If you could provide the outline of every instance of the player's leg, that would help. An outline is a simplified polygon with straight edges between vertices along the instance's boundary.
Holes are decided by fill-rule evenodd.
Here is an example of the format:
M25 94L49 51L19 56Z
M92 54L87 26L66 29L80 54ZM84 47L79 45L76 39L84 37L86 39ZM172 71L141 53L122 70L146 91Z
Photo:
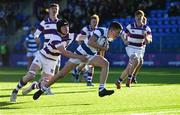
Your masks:
M28 63L27 69L28 68L29 69L31 64L33 60L33 59L32 55L31 57L27 57Z
M87 71L87 86L94 86L94 84L92 82L93 77L94 73L94 67L91 65L87 65L88 67L86 73Z
M35 100L39 98L43 93L44 92L46 91L48 87L49 87L53 84L58 80L64 78L69 72L75 68L78 64L73 63L69 61L68 61L62 69L56 74L47 82L46 83L41 85L41 90L39 90L34 94L33 99Z
M80 64L74 69L73 69L72 73L72 77L73 77L75 82L79 82L79 73L82 71L85 66L85 64Z
M128 67L129 69L128 64L127 66L123 71L121 75L118 79L115 84L117 89L121 89L121 85L124 80L124 78L125 80L128 75Z
M143 60L144 59L140 58L140 62L137 67L136 67L134 72L133 75L132 79L132 83L137 83L137 74L141 68L143 64Z
M58 59L55 70L55 75L59 70L60 72L61 62L61 56L59 56Z
M29 69L34 57L33 54L34 53L29 52L28 51L26 55L28 63L27 67L28 71Z
M53 70L55 74L59 71L60 71L61 63L61 54L58 58L58 60L55 67L55 71L53 67L52 69L51 67L51 71L53 68ZM54 93L52 91L51 87L48 87L48 88L45 93L47 95L54 95ZM45 74L40 77L45 79L49 77L47 77L44 78L44 76L48 76L50 75L46 75L45 73L42 74ZM42 79L39 81L41 82L44 80ZM54 66L53 64L52 66ZM49 67L48 65L47 67ZM49 71L48 69L47 71ZM53 63L54 65L54 62ZM46 65L45 66L46 68ZM38 88L38 87L37 86L37 88Z
M95 67L99 67L101 68L100 79L99 94L100 97L107 96L105 95L110 95L114 93L114 90L106 90L105 88L105 84L108 76L109 70L109 62L104 57L97 55L93 56L92 58L89 62L89 64L95 66L93 67L97 66Z
M138 65L139 63L139 59L137 55L136 54L132 54L129 59L128 68L128 79L126 83L126 86L129 87L130 87L133 75L135 69Z
M22 77L15 88L16 89L13 89L10 99L11 102L15 102L17 97L17 94L19 90L20 89L24 86L35 77L37 71L41 69L40 68L37 64L32 63L29 69L29 70L26 75Z
M38 89L42 88L39 86L46 84L48 81L49 83L50 78L51 80L53 76L54 75L50 74L43 72L42 76L41 74L41 80L42 78L41 82L39 82L38 86L37 84L37 89ZM46 91L44 93L47 95L54 95L54 94L51 89L51 87L48 87ZM35 88L36 88L36 87L35 86Z
M85 66L81 71L82 76L85 82L87 82L88 74L88 69L89 69L88 65L85 65Z

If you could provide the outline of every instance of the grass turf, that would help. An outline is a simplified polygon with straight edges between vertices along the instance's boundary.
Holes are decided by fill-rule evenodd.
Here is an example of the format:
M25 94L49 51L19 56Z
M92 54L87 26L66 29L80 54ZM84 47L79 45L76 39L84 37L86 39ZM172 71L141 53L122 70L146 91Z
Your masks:
M35 101L32 98L34 91L24 97L21 93L22 90L19 91L16 104L9 102L9 97L12 90L16 85L19 79L25 74L26 70L22 68L0 68L0 115L15 115L26 114L30 115L34 114L43 115L48 115L59 114L57 115L66 114L83 114L81 115L90 114L114 114L118 115L123 114L152 114L169 115L180 114L180 71L178 71L178 68L142 68L142 70L138 76L138 84L133 84L132 88L126 88L124 83L122 89L123 90L116 90L114 84L117 78L122 71L122 68L114 68L110 69L109 77L107 81L107 89L114 89L115 93L111 96L100 98L97 93L99 77L99 69L95 73L94 81L95 83L95 87L87 87L85 83L73 83L71 79L70 75L52 86L52 89L55 94L56 95L50 96L43 95L39 100ZM29 85L24 87L30 86Z

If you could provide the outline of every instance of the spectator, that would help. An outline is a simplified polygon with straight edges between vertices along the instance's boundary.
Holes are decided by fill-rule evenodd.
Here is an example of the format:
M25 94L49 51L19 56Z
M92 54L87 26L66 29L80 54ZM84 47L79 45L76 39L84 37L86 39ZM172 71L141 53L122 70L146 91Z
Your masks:
M6 40L2 40L0 46L0 54L2 58L2 65L4 66L8 66L9 64L9 59L8 52L8 48L7 41Z

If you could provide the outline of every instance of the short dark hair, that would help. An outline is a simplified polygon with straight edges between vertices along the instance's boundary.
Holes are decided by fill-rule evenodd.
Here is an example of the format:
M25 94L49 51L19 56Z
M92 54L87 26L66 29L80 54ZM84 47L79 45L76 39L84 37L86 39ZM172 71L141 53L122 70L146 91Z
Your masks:
M112 29L119 30L117 29L122 30L123 29L123 25L122 27L121 23L115 21L111 22L111 23L109 27L109 29Z
M57 7L59 10L59 4L53 3L51 3L48 8L55 7Z
M61 31L61 27L64 26L69 25L68 21L65 19L61 19L57 22L56 26L57 24L57 30L60 32Z

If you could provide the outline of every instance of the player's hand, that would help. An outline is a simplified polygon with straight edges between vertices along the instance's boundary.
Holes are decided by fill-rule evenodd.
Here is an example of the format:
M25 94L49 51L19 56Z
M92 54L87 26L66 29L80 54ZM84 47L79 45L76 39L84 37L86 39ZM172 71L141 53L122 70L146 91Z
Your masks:
M83 62L87 62L88 60L88 59L86 55L83 55L79 56L79 59Z
M144 34L145 40L145 44L148 44L152 42L152 40L149 35L145 32Z

